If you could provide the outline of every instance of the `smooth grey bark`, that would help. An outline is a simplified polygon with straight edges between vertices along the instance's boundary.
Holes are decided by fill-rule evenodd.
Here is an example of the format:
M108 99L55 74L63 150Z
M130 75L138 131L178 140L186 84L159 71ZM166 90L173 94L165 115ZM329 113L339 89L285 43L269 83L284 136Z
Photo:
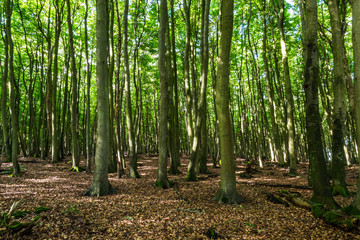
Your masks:
M160 5L160 14L159 37L159 58L158 65L159 69L160 85L160 104L159 133L159 151L158 170L157 179L155 185L165 189L171 187L167 177L168 148L167 144L168 134L168 125L167 127L168 119L169 90L169 75L167 66L166 55L167 48L166 47L166 32L168 27L167 6L167 0L161 0Z
M129 0L125 0L124 12L123 21L123 43L124 51L123 49L124 59L124 63L125 85L125 92L126 104L125 108L126 116L126 120L128 139L130 158L130 177L135 178L141 177L137 170L137 156L135 150L135 142L134 129L132 115L131 93L130 88L130 70L129 65L128 42L128 20L129 4Z
M346 109L346 84L344 64L343 58L344 54L344 44L341 32L341 25L339 13L339 7L336 0L328 0L328 6L330 14L330 22L332 30L332 47L334 59L334 68L333 70L334 74L333 89L334 93L333 124L332 147L331 175L332 181L332 188L333 194L340 194L346 196L350 195L346 185L345 176L345 168L346 162L344 149L345 141L345 131Z
M108 30L109 26L108 5L108 0L96 0L96 7L97 18L96 25L96 35L97 45L96 50L97 54L96 67L97 97L98 108L97 115L97 134L96 149L93 181L89 189L84 194L88 196L100 196L112 193L114 190L108 180L108 162L110 146L109 131L109 125L110 109L108 93L109 85L108 87L109 81L108 77L109 75L109 67L107 62L108 56L109 39Z
M71 82L72 86L71 109L71 135L72 141L71 145L72 151L72 170L76 171L80 171L79 166L80 159L78 147L78 130L77 107L78 94L77 87L77 76L76 63L74 47L73 31L71 19L71 10L70 1L66 0L67 8L67 20L68 24L69 42L69 51L71 66Z
M221 175L220 186L213 200L220 202L218 203L235 204L240 204L241 199L236 190L235 165L234 158L232 128L229 109L230 88L229 84L230 66L230 52L232 39L233 25L233 18L234 0L223 0L221 3L221 33L220 46L218 58L218 70L215 90L216 92L216 100L215 98L216 109L219 121L220 148L222 165L221 163Z
M313 189L312 201L317 203L326 204L333 208L337 208L338 206L333 197L331 191L327 169L323 149L323 143L321 139L321 131L319 107L319 101L318 90L320 81L319 74L319 61L317 35L318 30L317 5L317 0L307 0L305 4L305 14L306 14L304 30L305 35L304 40L305 78L304 86L305 94L306 124L308 147L308 153L310 165L309 173L311 177L311 182Z
M353 52L354 56L354 96L355 112L354 112L356 123L356 132L357 146L360 150L360 0L353 0L352 27ZM360 211L360 177L358 180L357 191L354 199L352 205ZM360 176L360 171L359 174Z

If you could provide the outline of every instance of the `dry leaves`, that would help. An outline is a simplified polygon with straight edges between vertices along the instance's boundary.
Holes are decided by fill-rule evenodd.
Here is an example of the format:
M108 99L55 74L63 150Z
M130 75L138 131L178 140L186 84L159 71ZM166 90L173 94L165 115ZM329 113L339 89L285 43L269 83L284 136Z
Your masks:
M220 176L220 169L210 169L213 174L200 176L200 182L185 182L187 160L183 157L181 170L182 174L168 178L177 183L177 189L184 198L180 198L174 189L163 190L153 185L156 179L157 157L139 156L141 180L127 178L117 179L115 174L109 174L109 180L117 192L115 194L99 198L81 196L91 184L92 176L85 173L67 172L71 167L66 160L54 166L47 161L31 158L21 158L20 163L25 167L25 172L21 178L12 178L7 175L0 175L0 211L6 211L14 201L25 198L19 210L30 210L40 206L51 207L50 211L43 213L44 217L38 221L30 235L21 237L21 239L206 239L216 237L220 239L360 239L356 232L345 232L326 223L320 219L313 217L311 213L303 209L292 206L288 207L270 202L265 193L282 190L297 191L307 198L311 197L311 190L291 188L288 186L306 186L307 172L307 164L302 164L299 169L300 176L294 179L284 175L288 169L276 168L271 164L267 165L250 179L239 179L239 174L245 170L245 162L237 160L238 193L246 200L242 205L223 205L210 201L218 187ZM355 185L358 171L356 166L347 169L349 185ZM343 207L351 202L351 198L335 197ZM1 237L10 239L15 236L6 235ZM349 186L350 191L355 191L355 186ZM10 166L4 163L2 169ZM288 187L279 187L274 185L284 185Z

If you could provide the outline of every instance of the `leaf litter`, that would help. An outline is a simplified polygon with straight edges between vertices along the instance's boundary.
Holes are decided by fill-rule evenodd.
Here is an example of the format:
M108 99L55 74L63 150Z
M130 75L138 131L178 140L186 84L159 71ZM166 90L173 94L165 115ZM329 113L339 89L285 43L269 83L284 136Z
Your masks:
M257 167L251 178L241 178L240 174L246 170L246 162L242 159L237 159L237 188L239 195L246 201L239 205L221 205L211 200L218 188L220 180L220 168L207 167L211 173L199 176L199 182L185 182L188 159L182 157L181 175L168 175L168 179L176 183L176 191L172 188L164 190L154 186L157 172L157 156L140 155L138 159L141 179L122 178L118 179L115 173L109 174L109 181L116 190L116 194L100 197L86 197L82 195L91 184L92 174L69 172L70 166L67 159L57 164L50 164L48 160L43 160L32 158L20 158L24 173L21 178L13 178L6 174L0 175L0 211L7 211L15 201L24 198L18 210L27 211L41 207L50 209L42 214L30 233L20 236L10 234L0 235L4 239L153 239L360 239L359 233L334 227L324 221L313 216L310 212L292 205L287 206L269 201L267 194L283 190L294 191L306 198L311 198L311 189L307 187L307 164L303 163L299 165L299 176L294 178L287 175L288 168L277 168L275 164L269 163L262 169ZM347 180L350 191L355 192L358 173L358 166L347 167ZM349 205L353 199L336 196L336 201L342 206ZM2 163L2 169L10 167L10 163ZM85 165L86 160L82 159L81 164Z

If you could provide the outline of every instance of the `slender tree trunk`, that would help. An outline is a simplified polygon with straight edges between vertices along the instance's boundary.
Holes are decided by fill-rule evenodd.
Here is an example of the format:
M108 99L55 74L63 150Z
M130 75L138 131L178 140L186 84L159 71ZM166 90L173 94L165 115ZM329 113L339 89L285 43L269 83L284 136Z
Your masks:
M230 66L230 52L232 39L233 23L233 16L234 0L223 0L221 3L221 32L220 47L218 59L218 69L216 85L216 109L219 119L219 123L220 147L222 164L221 167L221 174L220 187L213 200L220 202L218 203L235 204L240 204L241 199L236 190L235 165L233 147L233 141L229 108L230 88L229 84Z
M282 61L284 72L285 88L286 110L286 118L287 138L287 142L289 154L290 174L297 175L296 166L297 157L296 155L297 151L295 147L295 135L294 112L293 94L292 90L290 76L290 72L289 68L287 50L285 38L284 24L285 8L284 0L280 0L280 8L278 22L280 33L280 41L281 47Z
M317 0L307 0L305 4L306 19L304 29L304 41L305 73L305 80L304 87L305 92L306 122L308 146L308 151L310 166L309 172L313 189L312 201L330 206L334 208L338 207L332 196L330 186L321 137L321 130L319 108L318 89L320 80L319 75L319 64L317 36L318 23L317 14Z
M207 173L207 139L208 141L207 132L206 118L207 108L207 100L206 102L207 94L207 80L208 76L209 54L209 22L210 0L202 0L202 14L201 37L201 76L200 80L201 84L200 99L199 109L200 127L200 133L199 131L200 139L199 172L204 174Z
M79 172L80 171L79 166L80 159L78 147L78 129L77 106L78 95L77 90L77 78L76 73L77 75L75 56L74 46L73 33L71 18L71 10L70 1L66 0L67 6L67 17L69 36L69 51L71 66L71 79L72 87L71 110L71 122L72 152L72 170Z
M6 36L4 39L4 71L2 77L2 87L1 104L2 122L3 138L3 142L5 147L6 153L6 161L9 162L11 161L11 150L9 132L9 125L7 113L8 113L7 101L8 97L7 80L8 82L9 56L8 52L9 50L9 44Z
M168 69L166 65L167 61L166 60L166 53L168 49L166 47L166 32L168 27L167 4L167 0L161 0L160 6L161 8L159 34L159 70L161 94L160 99L160 116L159 127L160 131L159 150L158 173L157 179L155 185L165 189L171 187L167 177L168 148L167 146L168 130L167 124L168 120L169 87L169 76Z
M122 38L120 37L118 39L118 49L116 65L115 88L115 127L116 145L117 167L117 174L118 178L125 174L123 163L123 161L124 161L122 152L123 152L122 148L121 129L121 120L122 122L121 114L122 106L121 108L121 103L122 99L120 95L120 69L121 65L122 47ZM121 20L119 12L118 4L118 0L116 2L117 24L119 32L119 36L122 36L121 35ZM121 94L122 96L122 92L121 90Z
M86 170L89 174L91 171L91 147L90 140L91 142L90 135L90 125L91 121L90 114L91 114L90 109L90 93L91 75L91 71L89 55L88 36L87 28L88 12L88 8L89 10L88 4L88 0L86 0L85 3L86 7L85 18L85 48L86 60L87 82L86 105L86 145L87 165Z
M349 196L345 180L345 166L346 162L344 148L345 142L344 138L345 134L346 106L346 87L344 63L343 59L344 53L344 45L341 33L341 29L339 13L339 7L336 0L329 0L328 4L330 15L330 20L332 31L332 42L334 61L334 79L333 86L334 96L333 131L331 171L332 187L333 194L340 194L345 196Z
M114 190L108 180L108 160L110 147L109 130L109 119L110 115L109 113L110 109L108 92L109 88L109 73L107 60L108 56L109 39L108 32L109 25L108 6L108 0L97 0L96 4L97 18L96 24L97 54L96 76L97 86L97 101L98 105L97 136L95 161L93 181L89 189L84 194L88 196L102 196L114 192Z
M12 39L11 26L11 22L12 8L13 6L11 0L6 0L6 34L9 51L9 60L8 64L9 78L9 85L10 105L11 129L11 144L12 148L11 153L11 159L13 166L13 176L16 177L21 176L20 167L18 161L19 142L18 140L19 130L18 107L16 101L15 83L14 68L13 64L14 62L14 47Z
M61 10L60 8L58 0L56 2L56 14L55 31L54 54L53 78L52 86L51 101L52 101L51 105L52 109L51 120L52 128L51 126L52 132L52 163L54 163L58 162L59 156L59 148L57 118L57 107L56 100L57 92L58 70L58 60L59 42L61 30L61 24L62 12L63 8L61 6Z
M134 129L132 115L131 93L130 88L130 72L129 65L128 42L128 18L129 4L129 0L125 0L124 14L123 19L123 40L124 50L123 52L124 56L124 62L125 84L125 88L126 108L125 106L126 112L126 121L128 137L129 148L130 158L130 177L135 178L139 178L140 176L137 170L137 156L135 150L135 142Z
M179 102L178 87L177 64L177 59L175 41L175 21L174 4L174 0L171 0L171 37L172 57L173 71L172 71L174 99L173 104L173 113L172 120L173 122L172 133L174 144L173 155L172 153L169 174L177 174L181 172L177 168L180 164L180 141L179 130L180 132L179 125Z

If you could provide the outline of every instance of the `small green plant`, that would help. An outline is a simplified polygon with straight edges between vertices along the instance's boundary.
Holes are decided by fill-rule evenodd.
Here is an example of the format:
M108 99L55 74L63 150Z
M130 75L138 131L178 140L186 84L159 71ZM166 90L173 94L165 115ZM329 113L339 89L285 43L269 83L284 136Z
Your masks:
M79 212L78 207L75 205L71 205L63 211L65 212L63 213L68 214L73 214Z

